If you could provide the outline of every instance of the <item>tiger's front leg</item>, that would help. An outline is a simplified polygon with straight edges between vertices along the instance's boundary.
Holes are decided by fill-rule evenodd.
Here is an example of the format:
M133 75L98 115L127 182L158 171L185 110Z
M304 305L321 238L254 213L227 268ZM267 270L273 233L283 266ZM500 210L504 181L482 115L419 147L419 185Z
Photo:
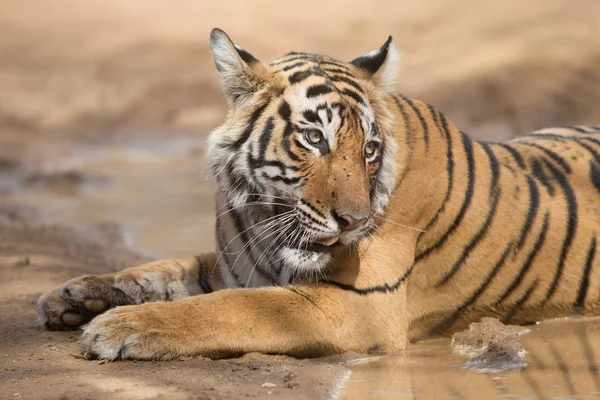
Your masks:
M52 330L65 330L76 329L98 315L114 307L157 301L166 301L177 300L202 293L209 293L223 288L219 269L215 267L216 257L213 252L194 257L178 259L154 261L140 266L126 269L113 274L84 276L72 279L41 296L36 304L39 326Z
M215 358L231 356L249 352L276 353L300 357L328 355L347 351L366 352L374 348L383 351L398 351L404 349L406 342L407 318L405 311L405 287L393 294L373 293L366 296L328 284L317 286L277 287L226 290L169 303L163 302L115 308L96 318L85 328L81 341L88 352L102 359L170 359L178 357L199 355Z

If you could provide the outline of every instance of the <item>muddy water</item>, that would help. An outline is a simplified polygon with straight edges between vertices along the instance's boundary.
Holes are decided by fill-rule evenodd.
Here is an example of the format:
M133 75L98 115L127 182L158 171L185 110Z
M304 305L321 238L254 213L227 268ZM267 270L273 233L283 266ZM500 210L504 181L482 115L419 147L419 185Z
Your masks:
M183 257L214 249L214 200L215 185L208 170L204 155L204 140L171 139L167 142L163 140L121 143L111 146L107 145L91 150L85 147L73 157L46 163L41 169L40 174L51 176L77 171L83 175L74 187L66 185L54 185L54 189L35 185L18 191L12 198L18 201L35 207L58 223L71 224L86 224L102 222L116 222L125 227L129 237L131 246L153 257Z
M588 319L567 319L546 321L532 327L532 331L521 339L527 352L524 359L528 365L524 369L493 373L483 373L465 369L466 358L453 353L448 338L412 344L407 354L382 358L353 366L353 372L346 377L341 399L549 399L573 400L600 398L600 381L597 361L600 356L600 318Z
M59 223L80 224L114 221L126 227L131 239L131 245L155 257L170 257L185 256L212 249L214 242L214 219L213 194L215 187L206 170L202 141L176 140L122 144L78 152L76 157L55 161L44 166L43 172L50 175L66 171L81 171L83 178L72 190L42 188L34 186L20 189L11 196L13 200L32 205ZM411 345L406 355L371 357L351 362L351 370L341 382L331 382L332 387L336 385L339 399L561 399L568 400L600 398L600 381L596 359L600 356L600 319L566 319L544 322L532 327L532 331L523 337L526 368L495 373L483 373L467 369L464 365L468 359L452 352L449 339L441 339Z

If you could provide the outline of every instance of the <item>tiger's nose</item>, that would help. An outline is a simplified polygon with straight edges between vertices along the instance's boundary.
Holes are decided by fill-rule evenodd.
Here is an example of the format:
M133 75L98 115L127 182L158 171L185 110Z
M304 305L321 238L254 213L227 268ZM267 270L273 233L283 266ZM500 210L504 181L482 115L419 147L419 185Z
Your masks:
M332 215L342 231L351 231L356 229L363 225L367 222L367 218L363 217L357 218L349 214L345 214L339 215L336 211L332 211Z

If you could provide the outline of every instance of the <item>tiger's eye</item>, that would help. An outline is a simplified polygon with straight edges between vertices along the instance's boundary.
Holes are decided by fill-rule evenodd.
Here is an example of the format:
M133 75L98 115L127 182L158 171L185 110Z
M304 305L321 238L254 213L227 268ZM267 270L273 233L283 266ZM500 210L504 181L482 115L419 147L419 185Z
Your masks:
M368 158L369 157L373 156L376 152L378 150L379 146L377 142L368 142L365 148L365 154Z
M316 130L311 130L306 133L306 139L312 144L316 145L321 143L323 139L323 137L320 131Z

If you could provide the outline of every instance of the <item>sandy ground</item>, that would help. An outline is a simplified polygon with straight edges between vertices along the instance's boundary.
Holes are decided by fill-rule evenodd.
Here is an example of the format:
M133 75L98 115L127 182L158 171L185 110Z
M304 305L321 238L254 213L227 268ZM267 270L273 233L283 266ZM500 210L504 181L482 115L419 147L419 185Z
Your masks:
M23 189L25 175L42 193L55 184L46 179L57 163L107 143L187 137L198 140L219 123L226 110L207 44L208 34L214 25L223 28L241 45L263 60L291 50L314 51L349 60L380 45L391 33L403 55L403 69L398 88L407 95L425 100L445 111L461 128L481 138L504 139L522 131L554 125L600 123L600 4L597 0L526 2L514 0L477 0L404 2L385 0L368 2L307 0L300 2L223 0L218 2L139 0L116 1L64 0L57 2L33 0L3 0L0 4L0 205L0 327L0 398L64 399L95 398L149 399L270 397L277 398L330 398L346 371L345 358L312 361L254 355L235 360L213 362L201 359L155 363L99 363L79 359L78 333L50 333L36 329L34 303L39 294L72 277L86 273L103 273L139 263L145 258L124 246L119 225L86 226L54 224L31 209L14 205L14 193ZM67 179L66 187L80 185L76 174ZM262 383L274 383L275 387L262 387Z
M36 326L35 302L41 293L72 277L90 273L105 273L144 262L144 257L124 248L121 234L117 226L92 226L66 227L53 224L28 207L0 206L0 371L0 399L28 398L27 399L220 399L270 396L279 399L312 398L330 398L337 389L336 385L347 371L345 363L349 356L316 360L299 360L283 357L250 354L239 359L216 361L199 358L189 358L171 362L123 362L105 363L83 359L77 340L79 332L44 332Z

